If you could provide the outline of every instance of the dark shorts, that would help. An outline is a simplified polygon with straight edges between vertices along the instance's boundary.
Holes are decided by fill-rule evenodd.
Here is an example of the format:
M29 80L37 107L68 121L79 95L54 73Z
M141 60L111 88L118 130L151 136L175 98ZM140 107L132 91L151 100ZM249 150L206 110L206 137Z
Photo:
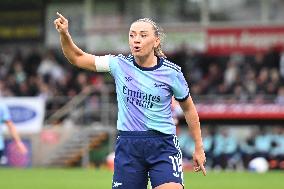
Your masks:
M115 152L114 173L112 187L114 189L147 189L148 177L151 181L152 189L162 184L173 182L183 184L182 156L176 135L169 135L154 131L123 131L119 133L117 140Z

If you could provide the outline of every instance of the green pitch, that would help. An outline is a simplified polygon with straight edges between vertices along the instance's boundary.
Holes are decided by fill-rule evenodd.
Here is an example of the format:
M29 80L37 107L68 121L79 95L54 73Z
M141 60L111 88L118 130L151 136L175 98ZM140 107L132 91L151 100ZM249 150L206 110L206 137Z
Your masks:
M0 189L111 189L112 172L104 169L100 169L96 170L92 169L14 169L0 168ZM245 172L210 172L210 170L205 178L201 173L194 173L186 172L184 176L185 178L185 188L192 189L267 189L271 188L276 189L284 188L284 172L270 172L263 174L257 174Z

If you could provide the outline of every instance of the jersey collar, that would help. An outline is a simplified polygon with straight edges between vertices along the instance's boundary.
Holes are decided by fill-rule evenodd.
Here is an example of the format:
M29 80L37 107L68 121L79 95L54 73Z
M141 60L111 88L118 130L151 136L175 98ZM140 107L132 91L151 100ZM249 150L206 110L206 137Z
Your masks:
M157 69L161 67L162 66L163 58L157 57L157 64L155 66L151 67L143 67L137 64L133 56L133 62L134 66L135 66L139 69L143 71L152 71Z

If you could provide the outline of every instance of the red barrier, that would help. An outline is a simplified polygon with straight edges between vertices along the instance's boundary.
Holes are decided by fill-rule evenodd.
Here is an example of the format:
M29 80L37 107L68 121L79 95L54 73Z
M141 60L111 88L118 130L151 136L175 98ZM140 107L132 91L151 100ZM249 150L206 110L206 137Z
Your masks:
M274 47L278 48L283 49L284 45L284 26L254 26L250 27L233 27L207 28L206 45L208 54L220 55L224 55L233 53L252 54L265 51L269 48Z
M273 119L276 120L283 120L284 122L284 106L279 105L275 104L196 104L196 106L200 119L238 119L246 120L250 119L269 120Z

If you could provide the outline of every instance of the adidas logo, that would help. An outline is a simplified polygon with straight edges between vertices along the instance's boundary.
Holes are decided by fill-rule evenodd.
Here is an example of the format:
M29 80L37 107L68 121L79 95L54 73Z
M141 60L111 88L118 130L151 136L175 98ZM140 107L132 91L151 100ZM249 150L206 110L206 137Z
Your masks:
M167 85L163 84L160 84L154 83L154 86L157 87L163 87Z
M129 77L125 77L126 81L129 82L133 79L132 77L128 76Z

